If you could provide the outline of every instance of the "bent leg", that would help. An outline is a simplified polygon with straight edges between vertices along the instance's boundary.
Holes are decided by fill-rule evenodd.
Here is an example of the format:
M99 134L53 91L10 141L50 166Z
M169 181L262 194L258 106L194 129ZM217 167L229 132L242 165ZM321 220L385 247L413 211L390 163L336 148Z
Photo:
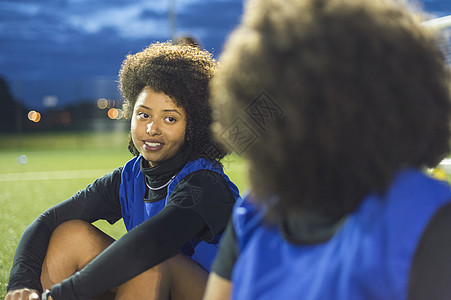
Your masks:
M55 284L59 283L84 267L112 243L115 240L91 224L80 220L71 220L60 225L56 228L51 237L45 259L42 267L41 282L44 290L49 289Z
M42 267L41 282L44 290L49 289L55 284L60 282L83 268L91 261L115 241L115 240L89 223L79 220L72 220L59 225L52 234L46 256ZM178 254L117 287L116 299L124 300L131 299L170 299L174 300L191 299L202 299L208 276L208 272L195 262L182 254ZM106 293L105 297L109 299L112 293Z
M173 300L196 299L202 299L208 276L208 272L195 262L186 256L179 254L146 271L118 287L115 300L144 299L169 299Z
M181 254L179 254L168 261L169 266L171 283L170 286L171 299L174 300L197 299L202 299L205 291L209 273L200 265L191 259Z

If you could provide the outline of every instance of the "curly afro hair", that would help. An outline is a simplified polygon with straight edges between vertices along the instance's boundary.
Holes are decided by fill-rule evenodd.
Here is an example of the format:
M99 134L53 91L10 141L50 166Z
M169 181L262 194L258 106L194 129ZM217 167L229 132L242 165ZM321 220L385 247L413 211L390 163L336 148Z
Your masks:
M216 62L209 52L187 44L175 45L168 42L162 43L157 42L140 52L126 57L119 73L119 87L124 99L123 108L125 118L131 119L136 101L143 88L147 87L156 92L163 92L170 97L180 107L184 108L187 114L186 145L189 160L194 160L198 158L203 158L219 162L227 152L214 141L210 128L212 121L212 113L209 101L209 93L208 86L216 68ZM139 154L130 137L129 142L129 150L134 156Z
M403 4L386 0L269 0L265 1L249 0L241 25L232 33L220 58L221 65L211 84L214 114L218 119L214 127L222 139L226 130L239 118L255 135L247 134L255 139L243 154L249 161L251 190L261 202L268 202L275 193L280 199L270 214L280 220L310 212L337 219L355 210L366 195L372 192L384 193L397 172L404 168L434 167L449 152L450 120L450 77L441 48L439 34L421 25L422 15ZM284 114L270 119L268 112L264 129L256 127L250 108L263 90ZM223 143L237 145L241 140L235 137Z

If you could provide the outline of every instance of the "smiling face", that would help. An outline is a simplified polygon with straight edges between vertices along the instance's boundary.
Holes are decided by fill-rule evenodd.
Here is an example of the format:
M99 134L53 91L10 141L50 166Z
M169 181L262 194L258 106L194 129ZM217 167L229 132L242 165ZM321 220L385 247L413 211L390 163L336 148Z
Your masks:
M134 108L131 120L131 134L133 143L141 155L149 162L150 166L156 166L159 162L164 161L176 155L182 148L185 142L186 122L186 112L182 107L178 107L169 96L162 92L155 92L149 88L144 88L137 98Z

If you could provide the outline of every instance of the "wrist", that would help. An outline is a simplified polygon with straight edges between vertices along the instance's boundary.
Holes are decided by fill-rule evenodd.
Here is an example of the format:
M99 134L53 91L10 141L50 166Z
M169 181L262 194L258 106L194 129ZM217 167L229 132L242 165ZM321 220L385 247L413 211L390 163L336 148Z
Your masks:
M43 294L42 292L41 299L42 300L51 300L52 298L51 299L51 294L49 290L45 291Z

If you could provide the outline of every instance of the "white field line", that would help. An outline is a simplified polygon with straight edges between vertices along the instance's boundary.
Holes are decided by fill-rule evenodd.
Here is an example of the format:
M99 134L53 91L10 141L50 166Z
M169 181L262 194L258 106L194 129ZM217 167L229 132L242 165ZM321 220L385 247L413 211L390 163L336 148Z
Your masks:
M0 174L0 182L13 181L19 181L42 180L70 179L95 178L100 177L112 171L111 169L94 169L90 170L81 170L59 171L35 172L14 173L10 173Z
M98 178L112 171L112 169L93 169L89 170L81 170L59 171L34 172L14 173L8 173L0 174L0 182L21 181L45 180L68 179ZM239 166L241 167L234 166L232 171L239 172L244 172L245 170L244 166ZM225 172L230 172L229 166L225 162L224 167Z

